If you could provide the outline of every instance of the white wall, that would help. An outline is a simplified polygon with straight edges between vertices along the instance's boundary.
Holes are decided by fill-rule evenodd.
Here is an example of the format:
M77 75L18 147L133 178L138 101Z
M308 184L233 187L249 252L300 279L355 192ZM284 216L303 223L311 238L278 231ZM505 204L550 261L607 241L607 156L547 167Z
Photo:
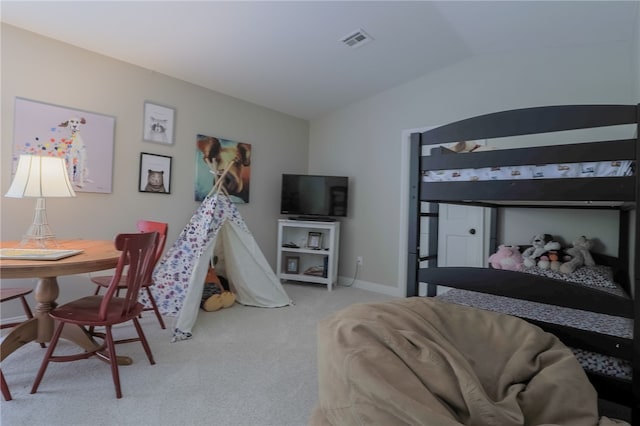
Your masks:
M275 265L277 224L279 216L280 181L282 172L303 172L307 170L308 146L308 122L267 109L150 71L3 24L2 28L1 161L1 192L5 194L10 184L13 131L14 99L20 97L116 117L113 189L112 194L80 193L74 199L51 199L47 201L48 220L59 238L111 239L116 233L134 229L136 220L142 218L169 222L168 245L174 241L199 204L193 201L195 142L198 133L252 143L252 167L250 203L238 207L270 264ZM142 141L142 112L145 99L176 107L176 143L172 147ZM137 186L140 151L173 157L171 195L162 195L138 192ZM35 199L11 199L0 197L1 240L19 240L31 222L35 204ZM84 276L60 278L61 291L59 302L91 293ZM34 280L3 280L2 285L35 285ZM2 317L10 317L16 311L10 306L2 306Z
M635 56L634 67L632 75L634 87L635 97L636 101L640 101L640 53L637 53ZM633 52L640 52L640 11L640 7L637 7L637 14L635 30Z
M635 54L634 68L632 74L632 76L635 87L634 91L635 95L635 101L640 103L640 53ZM633 51L636 52L640 52L640 7L637 7L637 15ZM630 219L631 223L630 232L631 235L636 235L640 230L636 229L635 225L636 221L637 209L632 214ZM632 247L630 254L630 270L633 270L632 264L636 258L637 247ZM635 277L631 277L632 281Z
M335 111L311 121L309 157L310 172L328 171L351 176L349 217L343 223L339 274L344 277L353 277L356 255L364 256L364 263L355 286L383 288L385 292L402 295L404 286L403 279L406 267L398 253L404 251L405 218L401 216L404 188L400 183L407 170L402 169L402 130L439 125L480 114L515 108L556 104L587 103L637 103L638 99L631 90L634 74L633 58L629 55L630 45L611 45L590 48L547 50L474 59L455 65Z

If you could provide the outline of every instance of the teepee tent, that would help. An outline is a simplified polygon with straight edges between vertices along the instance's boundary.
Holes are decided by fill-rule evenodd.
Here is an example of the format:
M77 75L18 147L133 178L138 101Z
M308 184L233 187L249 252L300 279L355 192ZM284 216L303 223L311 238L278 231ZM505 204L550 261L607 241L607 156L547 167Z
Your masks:
M225 193L215 192L205 198L175 242L166 252L154 270L153 276L154 284L151 289L160 311L163 315L176 316L172 341L176 341L189 339L199 310L205 279L212 256L217 256L216 273L226 277L238 303L249 306L266 307L280 307L293 304L259 248L236 207ZM141 297L142 304L148 302Z

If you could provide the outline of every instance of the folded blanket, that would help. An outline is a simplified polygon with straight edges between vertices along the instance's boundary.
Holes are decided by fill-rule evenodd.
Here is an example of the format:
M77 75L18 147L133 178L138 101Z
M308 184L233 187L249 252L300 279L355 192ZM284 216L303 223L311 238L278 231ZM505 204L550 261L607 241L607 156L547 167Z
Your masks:
M520 319L507 315L451 304L428 298L409 298L390 302L353 305L320 322L318 328L318 362L319 400L310 420L311 425L362 425L367 424L390 425L476 425L499 426L522 425L612 425L617 423L606 418L598 419L597 394L570 350L554 336Z

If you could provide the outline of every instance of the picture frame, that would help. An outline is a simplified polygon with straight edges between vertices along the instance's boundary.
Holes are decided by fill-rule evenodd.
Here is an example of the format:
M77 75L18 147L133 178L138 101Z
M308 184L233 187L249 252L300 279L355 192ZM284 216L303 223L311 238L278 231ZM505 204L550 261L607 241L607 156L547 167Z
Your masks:
M322 247L322 238L323 234L320 232L309 232L308 235L307 244L307 248L314 249L321 249Z
M217 172L222 172L228 165L230 160L239 160L239 168L234 168L233 178L229 180L229 184L225 183L222 188L233 203L243 204L249 203L250 197L252 157L252 144L201 134L197 134L195 145L195 177L194 200L201 203L210 193L218 177Z
M61 157L65 159L70 182L76 192L105 193L112 193L116 117L80 109L16 97L15 102L13 158L12 168L14 172L20 155L35 155Z
M300 260L299 256L287 256L285 259L285 269L286 273L293 274L298 274L299 272L299 260Z
M171 186L171 169L172 157L142 152L140 156L139 183L138 188L140 192L156 193L165 194L170 194Z
M176 110L174 108L145 100L143 114L143 140L149 142L159 143L167 145L173 145L175 132L175 120Z

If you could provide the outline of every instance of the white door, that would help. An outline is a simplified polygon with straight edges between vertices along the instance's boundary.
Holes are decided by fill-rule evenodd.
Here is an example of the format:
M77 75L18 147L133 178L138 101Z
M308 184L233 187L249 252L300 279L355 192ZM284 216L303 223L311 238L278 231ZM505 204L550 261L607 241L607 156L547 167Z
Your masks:
M486 266L485 242L484 234L485 208L481 207L446 204L441 204L439 212L438 262L438 266L481 267Z

